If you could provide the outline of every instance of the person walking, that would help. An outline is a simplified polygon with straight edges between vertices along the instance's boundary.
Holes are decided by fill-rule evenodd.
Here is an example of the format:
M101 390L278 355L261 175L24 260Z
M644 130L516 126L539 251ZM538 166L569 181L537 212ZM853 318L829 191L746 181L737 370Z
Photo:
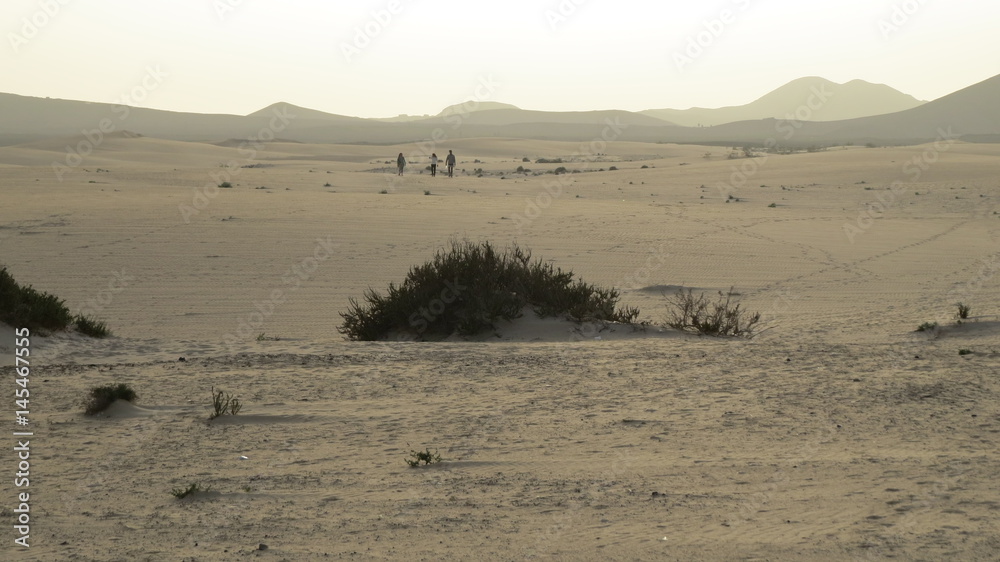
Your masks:
M430 158L430 162L431 173L432 177L436 176L436 170L438 162L438 158L436 153L432 153Z
M452 151L453 150L449 150L449 154L446 158L446 162L449 177L453 177L453 172L456 162L456 158Z
M401 176L403 175L403 171L406 165L406 161L404 157L402 152L398 155L397 159L398 175Z

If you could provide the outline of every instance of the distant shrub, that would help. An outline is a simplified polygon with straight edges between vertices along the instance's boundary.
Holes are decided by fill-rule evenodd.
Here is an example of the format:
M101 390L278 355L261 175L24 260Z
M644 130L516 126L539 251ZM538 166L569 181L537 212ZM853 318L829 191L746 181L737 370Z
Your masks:
M916 330L918 332L937 332L939 328L939 324L936 322L925 322L919 326Z
M220 188L231 188L234 186L229 182L223 182L217 185Z
M557 167L554 171L554 174L558 175L567 173L567 168L563 166L559 166L561 167Z
M234 397L230 394L225 393L221 390L216 392L213 386L212 391L213 412L209 417L209 421L217 417L228 414L232 415L236 415L242 410L242 403L239 399Z
M611 166L607 169L610 171L616 171L619 169L615 166Z
M186 488L180 488L172 489L171 493L176 499L181 499L200 492L206 492L210 491L210 488L201 488L198 483L192 483Z
M536 160L536 163L542 164L557 163L563 163L563 162L562 158L555 158L551 159L545 158L540 158Z
M85 415L91 416L104 411L114 402L119 399L130 402L136 401L138 397L134 390L126 383L117 383L96 387L92 387L89 392L89 397L85 404Z
M962 303L957 303L957 311L956 316L957 314L958 319L967 319L971 310L971 307Z
M709 301L703 293L694 298L692 290L680 291L668 299L669 310L666 324L676 329L711 336L737 336L750 338L757 334L762 315L758 312L752 313L742 308L733 298L735 294L731 288L725 295L720 290L718 299L714 302Z
M566 316L576 321L600 321L633 322L640 312L633 308L615 309L620 295L617 290L600 288L577 279L572 272L565 272L539 259L532 260L531 252L515 246L499 251L490 242L476 243L466 241L453 243L448 251L440 250L428 263L411 268L401 285L390 284L384 296L370 288L365 292L363 304L352 298L347 312L342 312L343 324L337 329L351 340L373 341L385 338L392 332L408 333L420 339L430 336L470 335L494 328L495 322L520 317L524 308L529 307L540 317Z
M522 160L522 162L530 162L530 159L527 157L523 157Z
M440 455L436 451L432 453L429 448L425 448L425 451L419 451L411 450L409 458L404 459L407 464L412 468L418 467L422 462L426 465L440 462L442 459Z

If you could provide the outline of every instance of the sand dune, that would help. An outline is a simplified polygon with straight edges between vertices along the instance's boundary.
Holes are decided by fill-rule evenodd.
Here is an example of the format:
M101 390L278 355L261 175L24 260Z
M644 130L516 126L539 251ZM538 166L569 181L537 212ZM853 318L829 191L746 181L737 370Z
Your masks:
M32 339L31 413L38 477L32 479L33 547L16 553L23 560L233 559L248 555L298 560L355 559L810 560L994 559L998 542L997 425L1000 421L1000 145L961 143L870 149L851 147L814 153L729 160L729 148L612 142L597 161L538 165L537 158L571 157L580 143L497 138L456 140L432 146L440 157L452 148L460 158L458 177L430 177L416 157L400 181L384 162L422 151L420 145L324 145L277 142L259 146L251 159L239 147L144 138L110 138L59 180L50 165L63 140L0 148L0 204L0 255L14 277L107 321L116 336L96 341L71 332ZM663 292L685 286L712 293L734 288L748 308L763 312L769 329L750 341L525 318L472 342L347 342L335 331L350 298L397 281L453 238L517 243L592 283L619 287L623 304L642 308L642 319L659 324L666 313ZM83 417L81 402L89 386L121 381L133 386L141 399L95 418ZM212 387L240 397L244 411L208 422ZM412 470L403 461L412 450L438 450L444 462ZM953 316L956 302L971 304L974 318L956 326ZM195 483L211 489L178 501L169 492ZM0 356L10 366L12 330L1 327ZM516 174L519 165L541 172L561 165L580 174ZM917 325L933 321L944 329L916 334ZM5 479L0 494L14 498L13 482Z

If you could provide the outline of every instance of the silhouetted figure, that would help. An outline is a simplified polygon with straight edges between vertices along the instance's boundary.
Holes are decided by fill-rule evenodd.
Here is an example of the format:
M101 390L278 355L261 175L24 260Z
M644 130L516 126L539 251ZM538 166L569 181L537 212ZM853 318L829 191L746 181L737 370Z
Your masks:
M436 171L438 160L436 153L432 153L430 159L431 165L430 163L431 173L432 177L436 176Z
M453 150L449 150L449 154L446 158L446 162L449 177L453 177L453 172L456 162L456 158L452 151Z
M403 153L399 153L397 159L398 175L401 176L403 175L403 171L406 165L406 161L403 155Z

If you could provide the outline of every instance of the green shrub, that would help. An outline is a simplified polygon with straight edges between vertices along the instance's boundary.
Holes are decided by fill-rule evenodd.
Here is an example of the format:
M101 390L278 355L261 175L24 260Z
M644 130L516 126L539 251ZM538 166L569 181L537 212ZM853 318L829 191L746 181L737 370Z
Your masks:
M196 493L203 492L207 492L211 489L207 487L203 489L198 483L192 483L186 488L177 488L172 490L171 493L174 497L178 499L182 499Z
M962 303L957 303L957 317L960 319L967 319L971 310L971 307Z
M72 316L62 300L50 294L38 291L30 286L22 287L15 281L5 267L0 269L0 321L19 328L23 327L31 329L60 330L65 329L72 322Z
M692 290L680 291L668 299L669 310L666 324L676 329L709 336L738 336L750 338L757 333L761 319L760 312L752 313L742 308L740 304L732 300L735 295L732 288L726 293L719 292L719 298L714 302L709 301L703 293L694 298Z
M432 454L428 447L422 452L411 450L410 453L410 457L403 460L412 468L418 467L422 461L426 465L427 465L439 462L442 460L440 455L436 451Z
M231 188L233 187L231 183L227 181L228 182L223 182L219 184L218 185L219 188Z
M963 348L959 350L958 354L961 356L968 355L973 353L972 350Z
M112 335L105 322L90 318L83 315L77 315L74 319L75 325L80 332L91 337L98 338L103 338Z
M475 243L453 242L449 251L439 250L429 263L411 268L401 285L390 283L385 296L370 288L365 292L363 304L352 298L347 312L340 313L344 321L338 330L352 340L371 341L382 339L395 331L409 333L422 340L425 336L471 335L494 328L495 321L518 318L526 306L542 317L566 316L577 321L602 321L633 322L640 312L635 308L615 309L619 296L618 290L601 288L575 279L573 272L565 272L539 259L533 260L530 251L515 246L500 251L488 242Z
M221 391L216 392L213 386L212 391L213 412L209 417L209 421L217 417L228 414L233 415L237 415L242 408L242 403L239 399L232 396Z
M925 322L919 326L915 331L920 332L930 331L935 332L938 330L939 326L937 322Z
M91 416L104 411L116 400L124 400L130 402L135 402L138 398L136 393L127 383L117 383L96 387L92 387L89 392L89 398L85 405L85 415Z

